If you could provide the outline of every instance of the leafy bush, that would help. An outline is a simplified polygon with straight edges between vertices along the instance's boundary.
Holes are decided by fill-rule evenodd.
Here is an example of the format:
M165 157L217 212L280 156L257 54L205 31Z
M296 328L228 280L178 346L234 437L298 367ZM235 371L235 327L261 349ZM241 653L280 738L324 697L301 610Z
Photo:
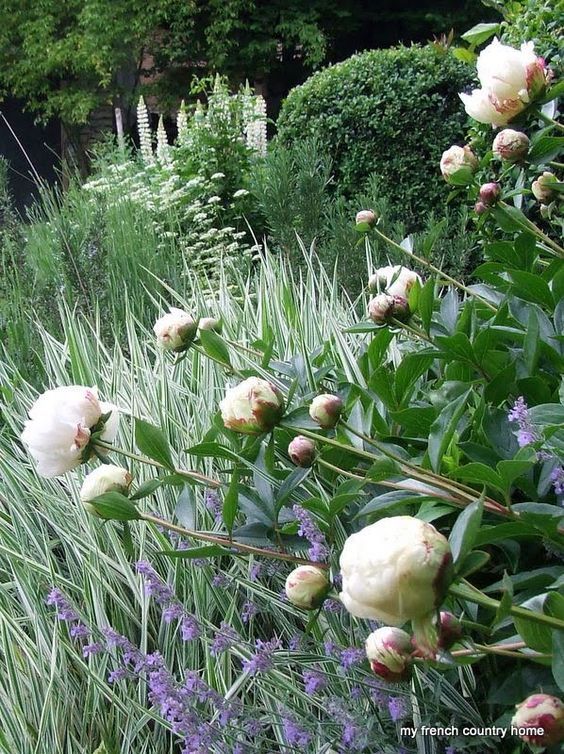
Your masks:
M332 158L338 191L348 197L366 189L370 175L376 175L379 196L390 202L394 219L404 221L411 231L422 226L428 211L443 205L446 194L436 167L445 144L455 142L463 137L466 118L457 94L468 85L471 77L468 68L433 46L368 51L316 73L303 84L291 91L282 108L277 124L279 142L286 146L316 135Z

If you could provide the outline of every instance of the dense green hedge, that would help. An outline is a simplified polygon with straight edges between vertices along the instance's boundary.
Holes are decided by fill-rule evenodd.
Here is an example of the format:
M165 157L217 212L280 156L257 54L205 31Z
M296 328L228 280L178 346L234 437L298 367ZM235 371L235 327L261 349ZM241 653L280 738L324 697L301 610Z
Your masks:
M428 210L443 207L448 193L440 175L438 167L441 153L453 143L463 141L466 116L457 94L470 84L471 71L445 51L431 46L423 47L414 46L364 52L316 73L303 84L291 91L282 108L278 121L278 141L287 145L311 136L320 138L334 161L336 187L347 197L364 189L372 173L379 176L380 194L391 202L397 218L414 227L420 226Z

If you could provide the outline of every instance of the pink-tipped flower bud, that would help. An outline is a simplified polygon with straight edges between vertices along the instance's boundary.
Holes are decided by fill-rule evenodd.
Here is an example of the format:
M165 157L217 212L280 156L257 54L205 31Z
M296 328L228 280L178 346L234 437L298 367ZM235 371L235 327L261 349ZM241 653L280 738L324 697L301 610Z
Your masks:
M310 467L314 462L316 451L314 442L310 439L303 436L299 435L290 442L288 448L288 453L290 458L294 464L300 467Z
M303 565L294 569L288 576L285 583L285 592L288 599L292 604L303 609L311 610L319 607L322 603L330 590L331 586L324 571L314 566L307 565Z
M447 650L460 640L463 634L463 630L462 625L456 616L447 611L441 611L439 616L438 639L438 646L440 649Z
M390 627L382 627L373 632L367 637L365 645L367 657L374 673L388 682L397 682L405 680L409 677L412 651L410 636L400 628Z
M85 478L80 491L80 498L86 510L93 515L98 515L94 507L90 502L99 496L111 492L118 492L126 496L132 481L132 476L125 468L109 464L104 464L90 472Z
M153 328L158 344L162 349L177 352L181 352L187 349L193 340L197 332L198 324L187 312L177 308L171 307L169 313L157 320Z
M539 693L530 696L516 706L516 711L511 721L512 732L524 741L532 746L547 747L555 745L564 740L564 703L556 697Z
M394 310L394 297L385 293L381 293L370 299L368 306L368 312L371 319L377 324L382 324L389 320L389 318L393 316Z
M224 425L228 428L243 434L260 434L272 430L283 416L285 406L283 396L276 386L265 380L255 377L250 377L234 387L227 390L225 397L220 403L220 409Z
M545 171L533 182L531 187L533 194L537 200L543 204L548 204L552 199L554 195L554 191L553 184L559 183L556 177L552 172Z
M343 403L339 396L331 394L322 394L314 398L309 408L309 415L322 429L331 429L336 425L340 417L343 407Z
M376 619L391 625L400 626L409 620L423 619L432 614L441 603L452 580L453 575L452 554L447 539L430 524L410 516L385 517L349 536L344 545L340 558L340 565L343 582L340 598L348 612L357 617Z
M512 163L516 163L525 159L528 153L530 141L525 133L508 128L499 132L495 138L493 144L493 153L501 159Z
M198 323L198 328L200 331L205 330L211 330L220 333L222 329L222 324L221 320L211 317L206 317L200 319Z
M357 213L355 220L356 224L356 229L361 232L367 232L370 228L374 226L377 220L377 214L372 210L362 210Z
M487 207L490 207L496 204L501 194L501 189L498 183L494 182L489 182L481 186L479 192L479 201Z
M473 175L478 167L478 160L476 156L468 145L462 147L454 145L443 153L440 162L440 169L443 177L447 183L454 185L468 185L472 180Z

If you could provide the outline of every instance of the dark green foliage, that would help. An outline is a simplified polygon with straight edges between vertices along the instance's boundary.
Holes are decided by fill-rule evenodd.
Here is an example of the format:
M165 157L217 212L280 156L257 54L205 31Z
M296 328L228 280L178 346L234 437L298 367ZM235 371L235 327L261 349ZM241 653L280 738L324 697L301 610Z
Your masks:
M466 117L458 95L470 82L471 74L468 68L434 46L422 47L414 46L362 53L315 74L302 85L291 91L282 109L278 122L278 141L287 146L309 136L318 136L334 161L335 178L340 192L347 197L365 189L371 176L376 176L379 196L384 196L390 201L393 217L404 220L410 229L421 227L429 210L442 207L448 193L438 170L441 153L452 144L463 140Z

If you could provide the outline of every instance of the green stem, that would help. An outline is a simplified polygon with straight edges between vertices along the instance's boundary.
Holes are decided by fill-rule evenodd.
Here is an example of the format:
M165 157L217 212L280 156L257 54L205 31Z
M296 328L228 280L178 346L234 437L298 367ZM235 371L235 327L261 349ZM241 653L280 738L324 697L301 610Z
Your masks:
M495 654L519 659L546 658L552 657L550 655L531 653L524 654L516 650L527 648L526 642L514 642L514 643L490 645L475 644L473 648L458 650L451 652L452 657L466 656L470 656L478 654Z
M425 341L425 342L433 344L432 339L427 336L424 332L401 321L394 317L392 317L389 321L397 327L404 330L417 338Z
M549 116L544 113L540 110L537 110L536 112L539 118L548 124L552 125L552 126L564 131L564 125L553 119Z
M110 450L133 460L161 469L168 471L173 471L173 473L193 479L210 486L218 488L223 484L220 481L213 479L193 470L175 469L173 470L169 469L162 464L154 460L117 447L98 439L94 444L107 450Z
M491 609L497 610L501 604L498 600L488 597L464 580L461 584L453 584L449 589L449 593L460 598ZM515 617L539 623L560 630L564 630L564 621L549 615L517 606L513 605L509 610L510 614Z
M183 536L219 545L228 548L236 549L240 552L281 560L287 561L298 564L311 565L323 569L328 569L328 565L297 557L290 554L261 548L236 542L229 538L187 529L176 525L151 514L141 512L139 515L140 519L154 524Z
M564 248L545 235L536 224L524 216L523 215L525 223L518 223L524 228L528 229L561 257L564 257ZM507 210L510 206L501 200L498 205Z
M226 370L239 376L239 377L243 377L242 373L238 369L227 363L211 355L197 345L192 344L191 348L203 356L213 361L221 366Z
M418 256L404 248L399 244L388 237L377 228L373 228L374 232L385 241L406 256L441 276L454 286L463 291L468 295L475 298L492 311L497 313L497 308L485 299L461 283L426 260Z

